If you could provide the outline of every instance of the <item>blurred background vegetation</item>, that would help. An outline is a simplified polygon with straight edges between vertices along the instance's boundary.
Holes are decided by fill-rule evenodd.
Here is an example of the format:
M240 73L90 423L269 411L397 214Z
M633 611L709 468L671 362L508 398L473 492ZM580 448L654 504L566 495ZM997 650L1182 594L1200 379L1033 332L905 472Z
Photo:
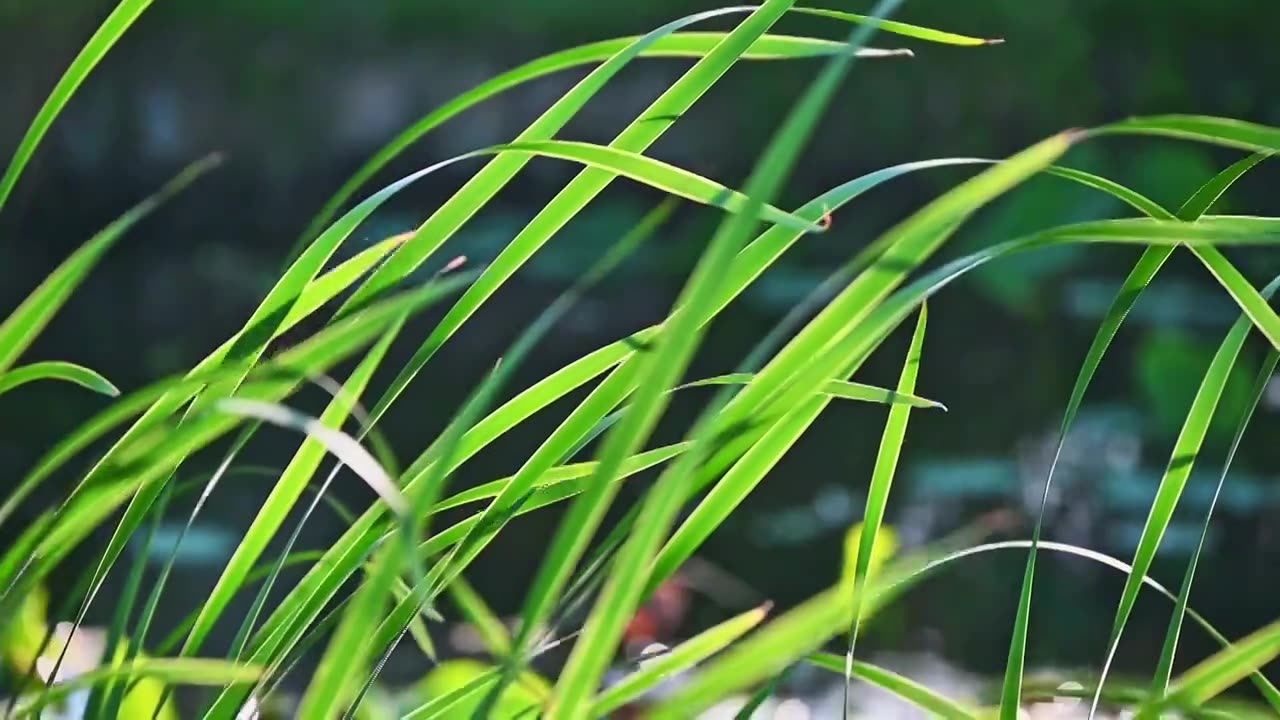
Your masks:
M41 340L31 357L72 360L96 368L125 390L190 366L241 323L268 287L306 221L361 162L412 121L454 95L524 60L594 40L642 33L676 17L717 5L710 0L608 3L597 0L162 0L122 39L59 119L0 219L0 307L11 308L75 246L186 163L214 149L228 154L227 166L161 210L115 249ZM1280 4L1263 0L989 0L967 3L908 2L899 19L1007 42L979 49L916 46L916 57L861 62L825 121L784 197L793 206L844 180L891 164L945 156L1001 157L1055 131L1140 114L1196 112L1280 125L1280 75L1267 71ZM907 539L932 537L993 506L1030 513L1060 414L1087 344L1137 249L1090 247L1036 253L993 265L934 301L919 391L951 408L913 418L892 519ZM1237 310L1197 263L1177 257L1134 310L1087 401L1048 535L1128 557L1198 379ZM834 406L704 550L704 557L786 606L828 585L838 570L843 530L857 518L883 420L883 407ZM652 192L617 182L528 265L436 359L382 425L401 458L418 453L512 338L561 287L653 204ZM1259 440L1280 429L1274 400L1258 417L1228 485L1192 604L1231 637L1274 617L1280 540L1280 445ZM718 321L694 369L699 376L730 371L744 351L845 256L970 171L942 169L896 180L837 214L832 232L799 245ZM817 64L804 61L741 63L649 152L736 187ZM898 648L926 647L983 673L1002 668L1024 555L979 558L914 595L877 641ZM639 258L579 306L520 374L517 390L591 349L662 318L716 218L713 211L688 209ZM8 156L59 74L112 6L105 0L0 0L0 155ZM1122 576L1056 558L1043 561L1032 661L1075 666L1099 661ZM1112 177L1173 208L1235 156L1191 143L1148 139L1096 142L1069 155L1065 163ZM577 69L510 91L427 136L364 192L431 162L512 137L583 74ZM1039 178L979 215L949 247L946 258L1053 223L1130 214L1116 203L1053 178ZM46 447L104 401L55 383L17 390L0 409L0 491ZM537 159L448 246L479 264L492 257L577 168ZM188 547L172 592L203 593L269 487L248 475L223 486ZM630 66L560 136L606 143L690 62L644 59ZM514 612L556 516L544 511L520 520L475 567L473 582L501 613ZM1175 587L1256 365L1246 365L1187 494L1154 574ZM344 254L416 225L475 169L460 165L414 186L360 231ZM531 420L463 469L459 486L506 475L558 420L555 409ZM1149 668L1164 631L1167 605L1148 599L1121 650L1121 665ZM1274 212L1279 169L1264 165L1233 188L1216 213ZM249 462L280 467L297 439L275 431L254 446ZM1232 257L1258 286L1280 271L1275 253L1233 251ZM673 440L705 396L691 390L678 399L657 441ZM892 384L906 338L869 364L862 381ZM786 18L774 31L840 36L844 29L814 18ZM334 517L310 523L308 541L319 546L341 530ZM336 494L356 506L368 501L367 490L352 483ZM1187 633L1188 658L1209 649L1202 635ZM824 7L865 12L864 3L826 0ZM298 400L308 410L324 401L319 393ZM173 603L171 622L193 603ZM387 369L408 359L404 344ZM424 333L440 314L416 321ZM881 34L880 47L904 44Z

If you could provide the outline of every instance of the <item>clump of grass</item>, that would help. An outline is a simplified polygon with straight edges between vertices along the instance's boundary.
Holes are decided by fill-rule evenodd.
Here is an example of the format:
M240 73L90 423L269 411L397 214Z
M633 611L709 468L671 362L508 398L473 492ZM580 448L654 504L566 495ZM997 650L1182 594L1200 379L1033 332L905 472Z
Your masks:
M730 694L755 690L758 703L793 665L806 662L870 682L945 718L1016 717L1025 699L1025 657L1038 551L1071 552L1121 569L1128 577L1109 639L1113 654L1185 484L1226 380L1254 328L1272 347L1233 442L1232 457L1279 356L1280 320L1267 302L1277 283L1257 290L1217 248L1280 242L1280 218L1211 215L1212 204L1239 178L1280 146L1280 129L1220 118L1170 114L1057 133L1004 160L951 158L909 163L855 178L790 211L774 205L833 95L855 62L911 54L867 46L878 35L975 48L996 42L892 21L900 0L883 0L866 16L767 0L755 8L727 8L689 15L642 35L586 45L529 62L443 104L394 139L334 195L302 234L277 281L239 332L185 374L122 393L99 373L67 361L16 363L100 259L132 226L217 163L201 160L80 247L0 324L0 395L27 382L61 379L114 397L108 406L52 447L0 506L0 523L9 521L35 488L100 439L113 439L62 502L44 511L0 558L0 611L31 626L5 629L6 648L21 648L14 670L28 692L8 705L22 717L87 688L87 708L101 718L170 713L170 687L190 683L216 690L201 717L230 718L268 697L304 654L332 631L302 696L299 717L360 716L390 653L409 635L433 659L436 653L424 619L440 617L439 599L446 594L481 628L495 662L424 697L407 717L543 715L550 718L597 718L631 702L665 678L687 673L687 683L648 710L651 717L688 717ZM1029 542L980 544L981 527L887 560L883 518L912 412L942 407L917 393L928 300L966 272L1008 256L1066 243L1130 243L1144 248L1086 353L1060 429L1065 439L1096 369L1137 298L1177 249L1194 254L1241 310L1196 393L1131 564L1041 538L1039 519ZM563 293L513 345L435 439L403 469L376 433L379 421L435 354L520 267L619 176L724 215L666 320L582 357L497 405L514 371L576 301L664 223L671 209L666 202L633 228L620 228L591 272ZM686 641L606 689L601 685L633 612L699 549L833 401L875 402L890 406L862 522L851 539L847 570L828 590L770 620L768 605L746 611ZM68 682L55 682L73 642L49 646L54 633L31 608L43 580L87 535L124 509L98 562L62 600L73 637L131 537L158 519L173 493L213 493L264 422L293 427L305 435L205 600L174 635L150 648L146 643L168 570L136 614L142 564L133 567L104 649L115 659ZM1029 550L998 706L971 709L855 656L860 625L939 568L979 553L1009 547ZM687 370L715 317L787 250L808 235L840 231L833 217L864 191L906 173L965 163L981 171L916 211L846 261L727 375L687 381ZM816 58L825 63L765 148L741 192L642 154L738 61ZM1230 643L1187 606L1199 548L1179 592L1151 687L1125 697L1142 718L1170 710L1212 714L1219 694L1250 677L1270 710L1280 713L1280 693L1258 670L1280 652L1280 622ZM511 142L462 153L393 182L340 213L368 181L422 135L500 92L562 68L600 63ZM1058 164L1075 146L1105 135L1167 136L1252 152L1204 184L1176 213L1109 179ZM1042 172L1124 200L1142 216L1049 227L920 272L969 217ZM460 269L450 260L425 284L400 289L536 155L582 165L582 169L489 264ZM513 517L562 501L569 504L510 635L463 575ZM607 146L553 138L627 63L650 56L696 57L696 62ZM416 229L327 267L347 237L396 193L443 166L484 159L486 164ZM604 375L511 477L451 495L447 485L457 468L533 414ZM0 182L0 210L49 127L94 66L150 3L124 0L86 45L40 111ZM295 551L301 529L344 466L379 493L378 503L346 521L347 532L322 553ZM370 402L374 376L414 312L453 299L449 310L387 387ZM680 444L645 449L674 392L701 384L719 388ZM891 391L850 380L893 331L914 315L915 328L899 382ZM264 579L225 659L196 657L236 596ZM587 554L625 478L660 464L663 469L637 505ZM1186 616L1212 631L1224 649L1174 678L1178 637ZM317 418L287 406L293 393L349 359L358 361ZM532 660L560 641L566 616L589 603L562 670L552 683L530 674ZM787 13L804 13L851 26L845 41L770 33ZM275 560L263 556L329 454L338 459ZM176 482L186 461L233 432L236 438L212 477L195 484ZM336 303L332 317L307 339L272 355L273 340ZM271 608L265 601L284 567L310 568ZM474 503L484 506L450 528L432 527L440 511ZM745 13L730 32L686 31L703 20ZM1110 653L1092 689L1095 710L1105 691ZM143 679L160 680L163 688L136 704ZM847 633L844 658L821 650ZM574 461L596 439L602 440L591 461Z

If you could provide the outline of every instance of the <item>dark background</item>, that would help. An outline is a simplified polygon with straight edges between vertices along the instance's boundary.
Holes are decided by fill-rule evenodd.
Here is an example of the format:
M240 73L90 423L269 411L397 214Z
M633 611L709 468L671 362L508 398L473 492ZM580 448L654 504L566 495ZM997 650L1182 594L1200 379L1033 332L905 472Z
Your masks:
M125 390L191 366L237 329L266 291L306 221L363 161L410 122L458 93L520 62L584 42L643 32L714 3L656 0L640 3L408 0L163 0L150 9L94 72L49 134L0 217L0 308L11 308L76 246L196 157L220 149L229 161L138 227L112 251L25 359L68 359L96 368ZM1272 39L1280 4L1263 0L995 0L967 3L908 2L898 19L1007 42L982 48L945 47L879 34L873 46L914 48L916 58L860 61L826 116L780 201L790 207L850 178L891 164L945 156L1002 157L1061 129L1143 114L1194 112L1280 125ZM1091 334L1138 250L1096 246L1004 260L954 285L933 301L919 390L951 411L914 413L890 515L910 540L936 536L986 508L1024 505L1043 476L1035 449L1050 441ZM1051 535L1128 559L1191 395L1236 309L1202 266L1178 254L1123 328L1089 396ZM833 406L704 549L704 556L787 606L830 584L838 570L843 529L859 515L885 410L847 404ZM618 180L552 241L437 355L382 425L402 461L416 457L522 327L658 198L634 183ZM1230 637L1243 634L1277 615L1276 552L1276 411L1264 407L1234 468L1191 603ZM727 373L784 312L853 251L972 170L929 170L889 182L838 212L832 233L800 243L715 323L692 374ZM652 148L649 154L739 187L768 137L819 65L812 61L740 63ZM519 390L580 355L663 317L719 215L690 207L623 270L577 307L518 375ZM878 636L887 647L913 647L940 630L929 646L975 671L996 672L1004 660L1024 554L1009 552L972 559L909 596L896 628ZM111 6L95 0L11 1L0 5L0 155L9 155L55 81ZM1097 665L1123 578L1113 571L1055 557L1042 563L1032 643L1035 663ZM1072 150L1063 163L1108 175L1173 208L1238 154L1171 140L1111 137ZM587 71L580 68L509 91L429 134L362 191L360 197L428 163L513 137ZM1039 178L983 211L945 249L940 260L1055 223L1132 214L1113 200L1051 178ZM105 402L71 387L33 384L0 402L0 467L11 484L58 438ZM234 532L247 526L270 478L245 476L226 482L214 497L170 590L163 621L174 623L211 587ZM462 253L480 262L492 257L577 170L565 163L536 159L428 265ZM1176 588L1238 414L1265 348L1253 338L1154 574ZM634 61L559 136L607 143L692 61ZM515 612L557 515L545 511L521 520L476 564L469 577L502 614ZM342 256L422 221L479 163L443 171L403 193L346 243ZM508 474L569 409L564 402L530 420L458 473L455 488ZM1145 670L1158 652L1169 605L1148 598L1130 630L1120 663ZM1266 162L1236 186L1215 213L1274 214L1277 169ZM242 462L282 468L297 445L296 435L264 431ZM675 439L707 396L694 390L679 396L655 441ZM886 345L857 379L894 383L906 336ZM418 319L380 375L379 392L444 309ZM1259 286L1280 270L1275 252L1229 254ZM844 25L812 18L785 18L773 32L844 37ZM319 546L342 530L333 515L312 520L304 542ZM356 506L369 501L366 490L348 476L335 493ZM184 465L188 478L213 468L220 456L209 452ZM1187 661L1210 649L1199 630L1185 633ZM75 480L67 475L38 499L49 504ZM305 392L295 404L315 411L324 396ZM831 1L827 7L865 12L870 4ZM191 500L179 500L170 514L178 524ZM738 15L697 29L727 29Z

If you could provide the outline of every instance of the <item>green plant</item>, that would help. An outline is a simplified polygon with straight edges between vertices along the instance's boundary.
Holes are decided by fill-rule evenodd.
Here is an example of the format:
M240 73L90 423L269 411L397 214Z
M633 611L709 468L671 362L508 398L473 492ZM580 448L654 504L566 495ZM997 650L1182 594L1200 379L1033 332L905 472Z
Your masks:
M590 718L626 704L666 676L694 670L686 685L651 710L653 717L685 717L733 692L772 687L770 680L802 661L860 676L946 717L976 717L981 711L960 706L897 675L853 660L860 624L939 566L994 546L973 547L978 530L871 567L886 541L882 520L912 411L941 406L915 393L926 332L925 302L958 277L993 260L1042 248L1093 243L1134 244L1145 248L1087 353L1060 431L1065 438L1095 370L1133 302L1179 246L1196 257L1242 310L1200 383L1139 544L1111 634L1114 652L1244 342L1255 328L1273 346L1236 432L1233 454L1280 349L1280 320L1267 301L1275 284L1258 291L1217 247L1280 242L1280 218L1208 215L1215 199L1280 143L1280 129L1213 117L1165 115L1058 133L1004 160L946 159L906 164L854 179L789 212L774 204L854 59L903 55L866 47L877 32L962 47L990 42L887 20L901 1L883 0L868 16L796 7L791 0L767 0L758 7L699 12L640 36L593 44L531 62L443 105L393 141L330 200L302 236L277 282L239 332L188 373L125 393L49 450L0 507L0 523L8 522L34 489L101 438L114 437L64 502L40 514L0 559L0 612L17 618L46 576L95 529L124 508L99 562L62 601L78 628L128 542L181 489L211 493L264 421L306 434L205 601L162 650L174 658L142 657L171 562L132 622L142 566L132 568L105 651L126 659L14 701L18 714L30 714L84 685L92 711L114 718L140 677L218 688L203 717L229 718L268 694L314 642L333 630L300 703L300 717L324 718L359 712L388 654L409 634L430 657L436 654L423 619L439 616L438 599L448 594L485 633L496 664L455 674L452 684L431 683L411 717L520 714L527 708L553 718ZM634 228L621 228L598 263L544 311L473 391L444 431L402 470L374 427L432 357L516 271L618 176L724 213L668 318L568 365L497 406L513 371L572 305L664 224L671 207L664 203ZM760 607L704 632L606 690L600 686L630 617L715 531L835 399L891 406L854 555L831 588L767 623ZM867 190L907 172L962 164L986 166L858 251L727 375L688 382L686 372L716 316L795 243L839 226L831 216ZM741 192L642 154L739 60L813 58L826 62L761 155ZM339 210L385 164L431 129L500 91L563 67L603 61L512 142L461 154L395 181L338 215ZM1075 146L1108 135L1166 135L1255 153L1215 176L1175 214L1111 180L1057 164ZM0 393L36 379L66 380L113 395L114 386L95 372L66 362L15 364L100 258L134 224L213 165L203 160L85 243L0 324ZM970 217L1042 172L1128 202L1144 217L1074 223L993 245L913 278ZM419 288L397 290L536 155L576 163L584 168L487 266L459 273L450 262ZM1280 694L1257 670L1280 653L1280 625L1268 626L1173 679L1178 634L1193 581L1192 558L1152 688L1136 699L1142 717L1170 708L1214 711L1212 701L1233 683L1250 676L1277 713ZM510 637L462 575L512 517L561 501L571 504L526 598L519 627ZM607 147L553 137L624 65L651 54L695 57L697 62ZM484 157L487 164L413 232L372 246L344 263L324 269L347 237L397 192L441 167ZM605 374L511 477L450 495L447 486L453 471L522 421ZM125 0L105 22L42 108L0 183L0 210L47 129L100 58L150 3ZM320 557L293 553L299 532L342 467L349 467L380 496ZM997 714L1014 719L1024 696L1024 663L1037 552L1061 546L1041 542L1038 522L1032 540ZM461 294L366 414L359 409L377 371L415 312ZM848 380L912 314L918 319L898 386L886 390ZM530 663L554 638L569 607L596 595L564 668L549 689L529 680ZM644 450L673 393L698 384L718 389L679 444ZM224 661L195 658L234 597L265 577ZM587 552L626 477L661 464L659 476L589 558ZM319 417L306 416L283 403L346 360L359 360ZM317 474L326 453L337 460L277 560L261 566L266 549ZM768 33L789 12L852 25L845 42ZM216 474L193 488L175 482L186 460L236 432ZM302 343L270 356L272 340L336 302L330 321ZM51 635L33 656L31 628L5 628L8 641L23 643L19 673L29 678ZM308 573L261 619L283 566L309 563ZM700 20L750 11L727 33L685 32ZM441 531L431 523L442 510L484 502L469 518ZM849 632L845 663L819 651L843 631ZM598 437L601 445L590 462L572 462Z

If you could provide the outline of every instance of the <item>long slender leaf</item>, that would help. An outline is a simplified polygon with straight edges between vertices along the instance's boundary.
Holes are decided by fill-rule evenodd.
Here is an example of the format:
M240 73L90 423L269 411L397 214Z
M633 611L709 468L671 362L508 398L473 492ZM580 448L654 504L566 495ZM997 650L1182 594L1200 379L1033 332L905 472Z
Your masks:
M691 668L701 661L722 650L761 623L768 614L771 604L765 604L723 622L663 652L660 657L644 662L640 668L622 678L596 696L587 713L591 717L603 717L634 700L666 679Z
M458 450L460 458L470 457L523 419L620 362L632 357L634 345L653 337L659 328L655 326L583 357L513 398L471 429L464 438ZM256 638L257 659L274 653L283 624L307 622L317 616L321 608L357 566L352 560L361 556L376 537L376 510L366 514L327 551L325 561L317 565L281 605ZM736 258L725 289L708 321L754 280L801 235L787 228L775 227L764 232ZM980 160L962 158L908 163L879 170L843 184L805 204L796 214L817 220L825 210L834 209L886 181L917 170L984 162ZM552 467L562 452L561 445L572 449L629 391L635 380L613 375L611 399L601 402L597 413L585 421L579 431L563 423L526 462L521 471L532 481ZM406 489L416 486L430 462L425 455L408 468ZM514 500L528 490L515 492ZM300 610L303 602L309 609Z
M189 658L176 659L162 658L139 658L130 662L89 671L51 687L34 702L19 706L15 714L18 718L31 716L51 704L59 702L78 690L112 678L149 677L158 679L169 685L201 685L214 686L232 683L241 684L255 681L261 674L260 668L217 660Z
M1097 368L1129 311L1171 254L1174 247L1148 247L1133 268L1113 301L1092 341L1076 379L1065 410L1054 455L1049 467L1032 536L1032 546L1027 560L1002 688L1001 707L1005 717L1013 717L1019 709L1038 541L1041 535L1050 487L1067 435ZM1255 154L1232 165L1199 188L1180 208L1176 218L1185 221L1197 221L1232 183L1260 161L1264 154ZM1113 195L1155 219L1172 220L1175 216L1156 203L1119 184L1077 170L1064 176Z
M220 156L212 155L190 165L155 193L142 201L96 234L56 268L39 285L0 325L0 374L5 373L31 344L106 252L134 225L202 175L221 163ZM10 172L15 178L21 164L10 165ZM0 185L0 206L7 192L4 185ZM146 5L138 2L130 3L126 1L123 5ZM18 158L23 151L20 146Z
M1232 119L1208 116L1176 114L1133 118L1104 125L1090 130L1093 135L1128 134L1154 135L1209 143L1253 151L1280 152L1280 128Z
M246 576L276 532L324 457L326 445L323 439L308 435L272 488L206 599L181 651L184 656L199 648L233 596L238 592ZM396 336L401 323L397 319L352 373L340 393L332 400L318 421L330 429L341 427L351 412L353 405L362 394Z
M1280 359L1280 353L1273 349L1268 354L1257 376L1249 402L1239 422L1208 508L1200 536L1188 562L1187 568L1170 621L1153 681L1152 693L1157 697L1164 695L1168 689L1179 639L1199 558L1205 544L1214 511L1221 491L1246 429L1264 395Z
M4 206L22 172L34 154L37 147L71 97L88 76L93 69L140 15L150 6L153 0L121 0L86 43L59 80L44 103L21 140L0 182L0 210Z
M0 395L14 388L30 382L45 380L56 380L72 383L101 394L113 397L120 395L118 388L100 374L88 368L65 361L43 361L22 366L0 375Z
M631 36L590 43L535 59L496 76L444 103L403 131L378 151L328 200L296 242L291 257L326 225L341 206L367 181L410 146L435 128L469 109L506 90L558 71L613 58L646 38L640 36ZM814 57L848 51L846 44L822 39L771 34L760 36L740 57L744 60L777 60ZM674 32L654 39L638 51L637 57L703 57L725 38L726 33L708 32ZM1001 41L968 36L897 22L881 23L881 30L912 38L949 45L970 46L993 44ZM865 22L866 17L843 12L814 8L790 8L791 12L820 16L845 22ZM718 15L752 12L755 6L724 7L714 12ZM873 56L886 52L863 49L859 53ZM707 14L699 14L699 20L708 18Z
M808 662L820 668L844 675L849 673L916 706L931 716L948 720L977 720L978 716L974 711L912 680L892 671L869 663L857 661L850 663L847 658L828 653L815 653L807 658Z
M489 653L496 658L503 658L511 650L511 637L506 627L488 605L483 598L461 575L448 584L449 595L462 614L463 618L475 628Z
M773 199L790 173L800 153L854 61L852 55L833 56L800 99L761 156L746 185L747 204L742 213L731 215L721 224L698 263L663 331L658 348L642 360L641 381L625 417L606 437L599 457L598 492L592 487L577 500L558 537L569 541L555 546L544 566L551 581L535 586L535 592L562 588L563 579L581 556L583 543L591 538L612 498L610 477L622 460L647 439L666 403L664 390L678 383L702 337L702 316L715 303L724 273L753 230L749 218ZM586 713L586 700L595 690L626 623L638 605L647 580L645 571L658 551L686 494L687 480L706 452L705 443L716 430L713 423L724 401L709 403L691 435L696 445L665 470L643 502L640 515L628 541L621 548L602 591L586 621L582 639L575 646L558 681L548 717L581 718ZM902 0L880 0L872 14L874 20L855 29L849 37L850 47L862 47L874 34L881 20L892 14ZM527 604L521 634L541 625L546 614L536 604Z
M1206 702L1257 671L1280 654L1280 620L1262 628L1213 655L1181 675L1174 684L1167 698L1149 704L1140 711L1138 716L1144 720L1160 717L1159 708L1167 706L1188 706L1195 707Z
M895 405L890 410L879 448L866 500L853 580L854 588L866 583L871 566L906 431L910 413L910 405ZM910 394L915 390L927 320L927 306L922 305L897 388L898 393ZM848 696L857 637L861 620L860 593L852 593L853 608L846 659L845 708L844 714L847 719Z

